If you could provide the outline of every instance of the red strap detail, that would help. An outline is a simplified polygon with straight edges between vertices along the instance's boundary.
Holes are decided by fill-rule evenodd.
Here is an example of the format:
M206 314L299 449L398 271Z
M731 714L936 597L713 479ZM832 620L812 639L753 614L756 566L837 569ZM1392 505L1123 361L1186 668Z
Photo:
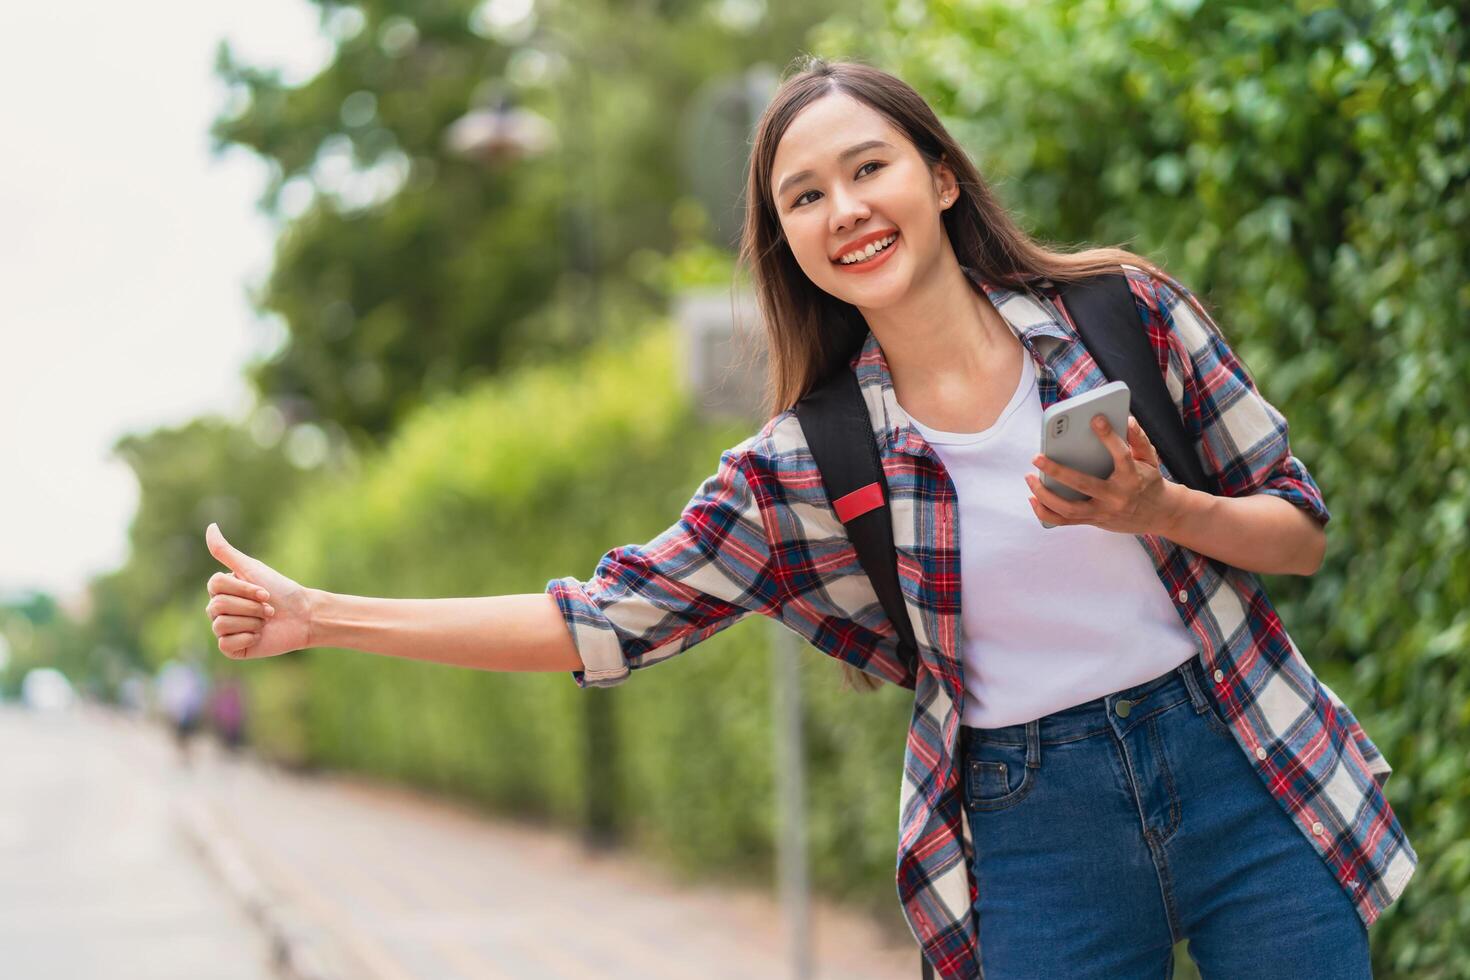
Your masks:
M845 524L860 515L884 505L882 489L878 482L874 482L849 493L834 501L833 506L839 520Z

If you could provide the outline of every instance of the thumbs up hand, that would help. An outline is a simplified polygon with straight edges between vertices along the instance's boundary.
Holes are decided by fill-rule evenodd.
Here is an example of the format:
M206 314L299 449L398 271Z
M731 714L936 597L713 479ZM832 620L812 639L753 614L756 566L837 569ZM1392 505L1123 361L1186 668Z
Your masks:
M231 571L212 574L207 583L210 599L204 610L210 615L221 652L232 659L259 659L306 648L310 645L311 604L309 591L264 563L238 550L226 540L216 524L212 523L206 529L205 540L211 554Z

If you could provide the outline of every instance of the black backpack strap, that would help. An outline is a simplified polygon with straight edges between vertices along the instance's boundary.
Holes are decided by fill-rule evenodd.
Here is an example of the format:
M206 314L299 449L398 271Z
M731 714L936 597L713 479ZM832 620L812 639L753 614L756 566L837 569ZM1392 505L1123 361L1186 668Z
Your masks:
M869 412L856 375L845 363L795 405L795 412L822 478L827 499L842 522L882 606L899 635L899 655L916 672L918 663L916 638L900 591L888 488ZM933 968L921 952L922 980L934 980Z
M907 665L917 669L917 644L900 589L888 489L870 416L855 373L844 363L795 405L795 413L819 470L828 499L846 531L883 608L899 635L899 653Z
M1130 411L1151 441L1172 476L1190 488L1218 495L1218 488L1206 475L1164 382L1153 347L1149 341L1124 273L1105 274L1061 285L1062 299L1082 338L1084 345L1108 380L1123 380L1130 390Z

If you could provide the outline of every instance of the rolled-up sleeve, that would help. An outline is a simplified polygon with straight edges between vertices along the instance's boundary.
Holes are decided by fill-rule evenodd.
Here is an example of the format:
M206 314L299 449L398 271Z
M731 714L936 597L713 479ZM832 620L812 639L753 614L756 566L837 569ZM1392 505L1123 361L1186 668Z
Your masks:
M1261 394L1219 330L1189 290L1177 281L1152 278L1155 310L1168 334L1172 359L1177 357L1184 380L1185 421L1196 420L1199 430L1197 449L1206 472L1216 479L1224 495L1234 497L1264 492L1287 500L1325 525L1331 517L1319 488L1304 463L1290 452L1287 419Z
M702 482L674 524L646 544L617 546L601 557L590 580L565 577L550 580L544 590L554 598L586 669L570 672L578 686L611 687L626 680L630 671L666 660L757 611L772 616L780 607L780 597L760 505L747 477L745 451L738 448L722 452L717 472Z

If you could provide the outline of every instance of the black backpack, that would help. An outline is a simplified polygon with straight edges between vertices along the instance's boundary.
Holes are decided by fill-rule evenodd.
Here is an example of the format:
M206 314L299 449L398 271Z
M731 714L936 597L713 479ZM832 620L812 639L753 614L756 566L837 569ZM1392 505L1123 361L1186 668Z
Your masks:
M855 373L844 363L795 405L795 412L819 470L829 503L859 491L858 499L871 499L881 490L882 505L871 507L844 523L859 560L899 637L899 655L908 665L917 669L917 645L900 591L887 486L870 417ZM1109 381L1124 380L1130 391L1130 413L1136 418L1173 477L1193 489L1218 495L1218 489L1206 476L1168 391L1123 272L1104 274L1060 286L1063 301L1087 350ZM921 955L923 980L933 980L932 965Z

